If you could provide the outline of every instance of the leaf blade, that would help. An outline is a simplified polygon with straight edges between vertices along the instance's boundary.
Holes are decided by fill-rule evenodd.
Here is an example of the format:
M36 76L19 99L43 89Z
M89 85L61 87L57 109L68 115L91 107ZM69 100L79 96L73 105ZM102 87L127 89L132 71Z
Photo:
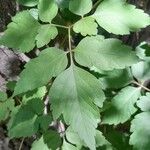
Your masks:
M137 88L128 86L120 91L118 95L115 96L110 104L110 108L104 112L104 114L102 118L102 123L107 124L112 124L117 125L117 124L126 122L129 118L130 120L131 115L135 113L137 110L134 106L134 105L139 97L140 95L140 88Z
M14 17L12 19L13 23L12 21L8 26L7 29L4 34L0 39L0 44L7 46L16 50L20 52L28 52L32 50L35 46L35 38L37 34L40 24L33 18L29 12L30 11L24 11L19 13Z
M104 95L98 82L96 78L87 72L77 67L73 66L71 66L59 76L58 77L53 84L49 95L50 95L53 113L54 118L57 118L63 113L64 118L67 124L70 124L74 131L78 133L80 138L92 149L95 149L95 139L94 137L96 133L95 129L97 125L99 119L99 115L97 107L93 104L98 98L99 100L99 106L103 107L102 106L104 99ZM80 127L78 126L80 123Z
M87 37L82 40L77 46L74 51L75 51L75 59L79 64L87 67L92 68L93 66L101 70L107 70L105 71L116 69L122 69L133 64L137 63L139 59L138 58L136 55L136 53L132 51L132 48L123 44L122 43L120 40L116 39L100 39L99 35L94 37Z
M129 34L131 30L132 31L136 31L149 25L150 25L150 19L149 15L144 13L143 10L137 9L136 9L134 5L127 4L125 1L121 0L120 1L114 0L106 0L102 2L101 2L93 16L97 21L99 25L105 29L107 31L111 33L123 35L125 34Z
M27 63L24 70L23 71L20 76L20 80L17 82L14 93L13 95L17 95L34 89L42 86L47 84L49 80L53 77L57 76L62 71L66 68L68 62L65 52L62 51L56 48L52 47L53 48L48 48L44 50L40 53L39 57L36 58Z

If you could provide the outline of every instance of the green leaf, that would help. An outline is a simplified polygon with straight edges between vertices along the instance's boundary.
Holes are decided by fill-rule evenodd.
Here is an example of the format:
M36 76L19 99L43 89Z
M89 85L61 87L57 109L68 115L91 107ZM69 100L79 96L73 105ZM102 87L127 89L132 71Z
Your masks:
M0 92L0 102L2 102L6 100L7 98L7 94L1 91Z
M39 27L40 25L31 15L28 11L24 11L19 13L14 17L12 19L13 23L12 21L8 26L8 29L7 29L2 37L1 39L0 37L0 44L7 46L11 48L13 48L20 52L28 52L32 50L35 46L35 38L38 32Z
M75 59L79 64L90 68L94 66L95 67L101 70L105 70L122 69L126 67L126 66L130 66L138 62L138 58L135 53L135 52L132 51L131 47L124 45L123 45L121 41L117 39L110 39L100 40L97 36L95 37L87 37L82 40L75 49Z
M46 45L53 39L57 36L58 32L57 28L53 26L49 25L42 25L39 30L38 33L37 37L36 35L37 45L38 48L45 46L43 45Z
M11 99L7 99L6 101L0 102L0 121L3 121L7 119L10 113L10 111L12 111L14 107L14 105L15 105L13 100Z
M39 0L38 8L39 10L39 17L41 21L46 22L51 22L53 18L57 15L58 9L58 7L54 0Z
M79 149L67 142L66 142L65 138L63 141L62 150L79 150Z
M33 99L28 102L26 103L28 104L21 106L23 107L17 107L13 113L12 114L11 119L8 126L9 135L11 138L16 137L24 137L31 136L37 132L39 128L39 123L38 125L36 121L38 117L38 115L39 115L43 113L44 106L41 100L39 99Z
M46 131L49 127L49 126L52 122L52 116L50 114L46 114L48 115L39 116L37 120L37 123L40 124L40 129L43 129L41 130Z
M68 127L68 128L65 133L66 133L66 137L69 142L77 146L78 147L82 147L83 144L84 146L84 142L80 139L78 134L71 129L71 127Z
M96 137L95 135L96 143L96 147L98 147L106 145L110 145L110 144L105 138L102 133L103 132L101 132L98 130L96 130Z
M92 1L90 0L70 0L69 6L69 10L75 14L82 16L83 16L89 12L90 12L90 11L92 8Z
M149 150L150 146L150 111L146 112L143 112L135 116L134 120L131 123L131 127L130 131L133 132L130 137L130 144L133 145L134 148L140 150Z
M29 91L47 84L50 80L51 78L56 76L60 73L66 68L68 62L66 55L66 53L56 48L52 47L53 48L48 48L42 51L38 57L32 60L25 65L25 71L24 69L20 76L20 80L17 83L15 88L14 95L16 95Z
M69 127L66 132L66 137L69 142L75 145L80 149L82 146L86 146L86 144L82 141L81 140L79 137L80 136ZM97 147L109 144L109 143L105 138L100 131L96 130L95 140L96 142L96 147Z
M50 90L50 96L53 113L54 118L58 118L62 113L67 124L70 125L73 130L78 133L79 137L92 149L95 149L95 140L94 136L96 135L96 131L95 129L100 119L98 107L94 105L96 104L101 107L102 107L105 98L98 81L94 76L87 72L79 68L72 65L71 66L71 67L66 70L57 77L52 86Z
M20 4L25 6L32 7L37 5L38 4L38 0L17 0Z
M149 15L144 13L143 10L137 9L136 9L134 5L127 4L124 0L105 0L101 2L93 16L101 27L105 29L107 31L111 33L123 35L125 34L129 34L131 30L132 31L137 31L141 28L143 28L149 25L150 25L150 19Z
M61 140L60 136L56 131L50 130L48 131L47 132L43 134L44 142L48 145L49 149L56 150L61 144Z
M123 70L119 70L105 71L104 74L105 76L101 78L99 78L100 83L101 85L104 89L109 88L116 88L114 89L120 88L124 86L130 84L133 79L132 75L129 69L121 69Z
M40 139L33 142L31 150L49 150L48 146L46 146L48 145L44 143L43 135Z
M73 28L74 32L79 33L80 33L84 36L89 35L97 35L98 30L97 29L97 24L94 19L95 18L90 17L87 17L83 18L74 24Z
M30 100L33 99L38 98L39 99L43 99L43 98L45 95L47 91L46 87L44 86L42 87L41 87L32 91L27 92L22 98L22 103L24 103L24 104Z
M150 93L146 93L146 96L141 96L139 101L137 101L137 106L143 111L150 111Z
M146 53L148 53L148 51L150 50L146 49L145 45L146 46L145 42L143 42L136 48L136 52L137 54L140 58L141 59L142 59L139 63L132 65L131 69L132 71L133 76L138 80L140 81L138 82L146 82L144 81L149 80L150 76L150 57L148 57L147 58Z
M13 91L14 91L15 85L16 85L16 81L8 81L8 83L6 85L8 90Z
M149 79L150 79L150 60L148 61L149 60L145 61L142 61L138 63L133 65L132 68L132 73L135 78L140 81L143 82Z
M29 12L37 21L38 19L38 9L33 8L29 10Z
M137 105L143 112L135 116L135 117L131 123L131 126L130 131L133 132L130 137L130 144L133 145L134 148L140 150L149 150L150 144L150 124L149 126L150 122L150 93L147 93L146 96L142 96L138 102L137 100Z
M130 87L130 86L121 90L112 100L109 108L104 112L102 120L102 123L107 124L112 124L117 125L117 124L126 122L137 110L134 106L134 105L139 97L140 97L140 88Z

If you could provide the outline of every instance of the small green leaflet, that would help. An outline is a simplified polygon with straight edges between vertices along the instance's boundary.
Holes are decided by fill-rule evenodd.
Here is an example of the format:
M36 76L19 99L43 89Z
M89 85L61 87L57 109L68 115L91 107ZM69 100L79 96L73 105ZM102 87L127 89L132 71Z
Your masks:
M55 38L57 36L58 32L57 28L55 26L49 25L42 25L39 30L38 33L38 35L36 37L37 42L35 43L37 43L37 47L39 48L45 46L43 45L47 45L50 41L51 40Z
M0 99L0 121L3 121L7 119L10 113L10 111L12 111L14 107L15 103L14 105L14 100L12 99L8 99L4 101L4 99L1 101Z
M135 117L131 123L131 128L130 130L132 133L130 137L130 144L133 145L134 148L140 150L149 150L150 146L150 93L147 93L146 96L142 96L138 102L137 101L137 105L143 112L135 116Z
M86 17L84 18L83 18L74 24L73 29L76 33L80 33L84 36L89 35L97 35L98 29L97 31L97 27L98 27L96 22L95 22L94 18L90 17Z
M137 88L128 86L120 91L112 100L110 104L110 106L104 113L102 119L102 123L105 124L112 124L117 125L117 124L126 122L129 118L130 120L131 115L133 115L137 110L134 106L134 105L139 97L140 97L140 88Z
M25 69L23 71L20 76L20 80L17 83L15 88L14 95L17 95L34 89L45 85L49 82L51 78L56 76L60 73L66 68L68 61L65 52L53 47L52 48L48 48L42 51L38 57L34 59L33 59L25 65Z
M71 127L68 127L65 133L67 141L68 141L74 145L76 145L76 147L80 148L84 145L85 145L83 141L80 139L78 134L71 129Z
M127 4L124 0L105 0L101 2L93 16L101 27L105 29L107 31L111 33L123 35L125 34L129 34L131 30L132 31L137 31L141 28L143 28L149 25L150 25L150 16L142 11L144 10L136 9L134 5Z
M77 145L75 146L79 149L81 149L82 146L85 146L86 148L86 144L82 141L80 140L79 135L75 132L69 127L66 132L66 137L68 141L74 145ZM99 130L96 130L95 140L96 142L96 147L104 146L105 145L109 144L110 146L110 144L105 138Z
M70 0L69 6L69 10L75 14L82 16L83 16L89 12L90 12L90 11L92 8L92 0Z
M55 132L57 131L51 130L47 130L49 131L46 131L43 135L44 142L48 145L49 149L54 150L56 150L59 146L60 148L61 143L61 139L59 133Z
M32 50L35 46L35 38L38 32L38 30L40 26L40 24L33 18L29 12L30 11L24 11L19 13L14 17L12 19L13 23L12 21L7 27L9 29L7 29L2 37L1 39L0 37L0 44L3 45L7 46L16 50L20 52L28 52Z
M48 145L44 143L43 135L41 138L33 142L31 150L49 150L48 146L46 146Z
M62 150L80 150L74 146L73 145L69 143L64 139L63 141Z
M24 96L23 94L22 101L23 105L24 104L30 100L33 99L38 98L39 99L43 99L43 98L45 95L47 91L46 87L44 86L42 87L41 87L32 91L27 92Z
M49 126L52 122L53 121L52 116L51 114L47 114L46 116L45 114L43 115L38 117L37 122L39 125L40 130L42 130L44 132L48 130Z
M102 133L103 132L101 132L98 130L96 130L96 134L95 138L96 142L96 147L98 147L105 146L103 145L110 147L108 146L112 146L111 145L105 138Z
M38 19L38 9L34 8L33 8L29 10L29 12L37 21Z
M41 21L45 22L49 22L50 23L55 16L56 16L58 11L58 7L55 1L53 0L39 0L38 8L39 12L39 17Z
M137 101L137 106L143 111L150 111L150 93L146 93L146 96L141 96L139 101Z
M131 47L124 45L123 45L121 41L117 39L99 39L98 36L92 37L87 37L82 40L81 41L75 49L75 59L79 64L90 68L94 66L95 67L98 69L103 70L124 69L126 66L130 66L138 62L138 58L135 53L136 52L133 52Z
M7 98L7 97L6 93L5 93L1 91L0 92L0 102L2 102L6 100Z
M100 120L99 112L98 107L94 104L96 104L101 107L102 107L105 98L102 90L98 81L94 76L87 72L73 65L71 65L68 69L61 73L55 80L50 90L49 96L50 96L52 108L52 112L55 119L59 117L62 113L67 124L70 125L73 130L78 133L79 136L85 143L90 149L95 150L95 140L94 136L96 135L96 130L97 124Z
M39 115L43 114L44 106L42 100L38 99L33 99L28 102L27 103L27 104L20 107L16 107L13 111L8 126L9 135L11 138L16 137L24 137L31 136L37 132L39 128L39 124L37 123L38 115Z
M150 58L148 61L148 59L144 61L140 61L139 63L132 65L132 73L135 78L141 82L143 82L150 79Z
M38 0L17 0L20 4L25 6L32 7L37 5L38 4Z
M138 149L139 150L149 150L150 146L150 113L149 111L147 112L143 112L135 116L135 117L131 124L131 128L130 131L133 132L130 137L130 144L134 146L134 148Z
M139 57L140 57L141 61L139 63L132 65L131 69L132 71L133 76L138 80L141 82L146 82L144 81L149 80L150 76L150 68L149 70L150 66L150 57L147 57L146 54L147 52L148 54L149 50L147 50L145 46L148 45L144 42L143 42L136 48L136 52Z

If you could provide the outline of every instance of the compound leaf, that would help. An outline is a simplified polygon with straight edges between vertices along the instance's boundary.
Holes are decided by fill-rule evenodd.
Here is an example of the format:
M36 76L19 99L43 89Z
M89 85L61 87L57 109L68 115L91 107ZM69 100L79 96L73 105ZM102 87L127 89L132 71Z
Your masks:
M62 51L56 48L52 47L53 48L48 48L42 51L38 57L32 60L25 65L25 69L23 71L20 76L20 80L17 83L15 88L14 95L16 95L29 91L47 84L48 82L51 78L56 76L66 68L67 64L67 58L65 52Z
M138 58L135 53L135 52L132 51L131 47L124 45L123 45L121 41L117 39L108 39L100 40L97 36L95 37L87 37L82 40L75 49L75 59L79 64L90 68L94 66L95 67L101 70L105 70L122 69L126 67L127 66L129 66L138 62Z
M101 27L105 29L107 31L111 33L123 35L125 34L129 34L131 30L132 31L137 31L141 28L143 28L149 25L150 25L150 19L149 15L144 13L143 10L137 9L136 9L134 5L127 4L124 0L105 0L101 2L93 16Z
M53 113L54 118L58 118L62 113L66 123L70 125L73 130L78 133L79 137L84 141L86 145L92 149L95 149L95 138L96 132L95 127L96 129L98 121L100 120L99 111L97 107L94 103L95 103L99 106L102 107L105 98L98 81L94 76L87 72L73 65L71 65L71 67L66 70L59 75L54 82L51 88L50 93L51 102Z
M76 33L80 33L84 36L89 35L97 35L98 30L97 29L97 24L94 19L95 18L90 17L86 17L84 18L83 18L74 24L73 29Z
M134 106L134 105L139 97L140 95L140 88L130 87L130 86L121 90L112 100L110 104L110 108L109 108L105 111L103 115L102 122L105 124L112 124L117 125L117 124L126 122L129 118L130 120L131 115L133 115L137 110Z
M35 38L38 32L38 31L40 24L33 18L29 12L30 11L24 11L19 13L14 17L12 19L13 23L12 21L8 26L7 29L2 37L1 39L0 37L0 44L7 46L11 48L13 48L20 52L28 52L32 50L35 46Z

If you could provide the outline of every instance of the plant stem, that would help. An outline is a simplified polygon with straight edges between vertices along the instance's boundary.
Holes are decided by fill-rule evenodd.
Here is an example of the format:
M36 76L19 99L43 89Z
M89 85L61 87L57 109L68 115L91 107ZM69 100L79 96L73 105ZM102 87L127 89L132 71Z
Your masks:
M26 138L23 138L19 147L19 150L21 150L23 145L23 143L25 139Z
M140 87L149 92L150 92L150 89L139 83L135 81L131 82L134 84L135 84Z
M73 62L73 58L71 44L71 27L69 25L68 32L68 41L69 47L70 59L72 65Z
M102 0L99 0L93 5L92 10L93 10L97 7Z
M70 28L68 26L60 25L51 23L51 25L57 27L66 29Z

